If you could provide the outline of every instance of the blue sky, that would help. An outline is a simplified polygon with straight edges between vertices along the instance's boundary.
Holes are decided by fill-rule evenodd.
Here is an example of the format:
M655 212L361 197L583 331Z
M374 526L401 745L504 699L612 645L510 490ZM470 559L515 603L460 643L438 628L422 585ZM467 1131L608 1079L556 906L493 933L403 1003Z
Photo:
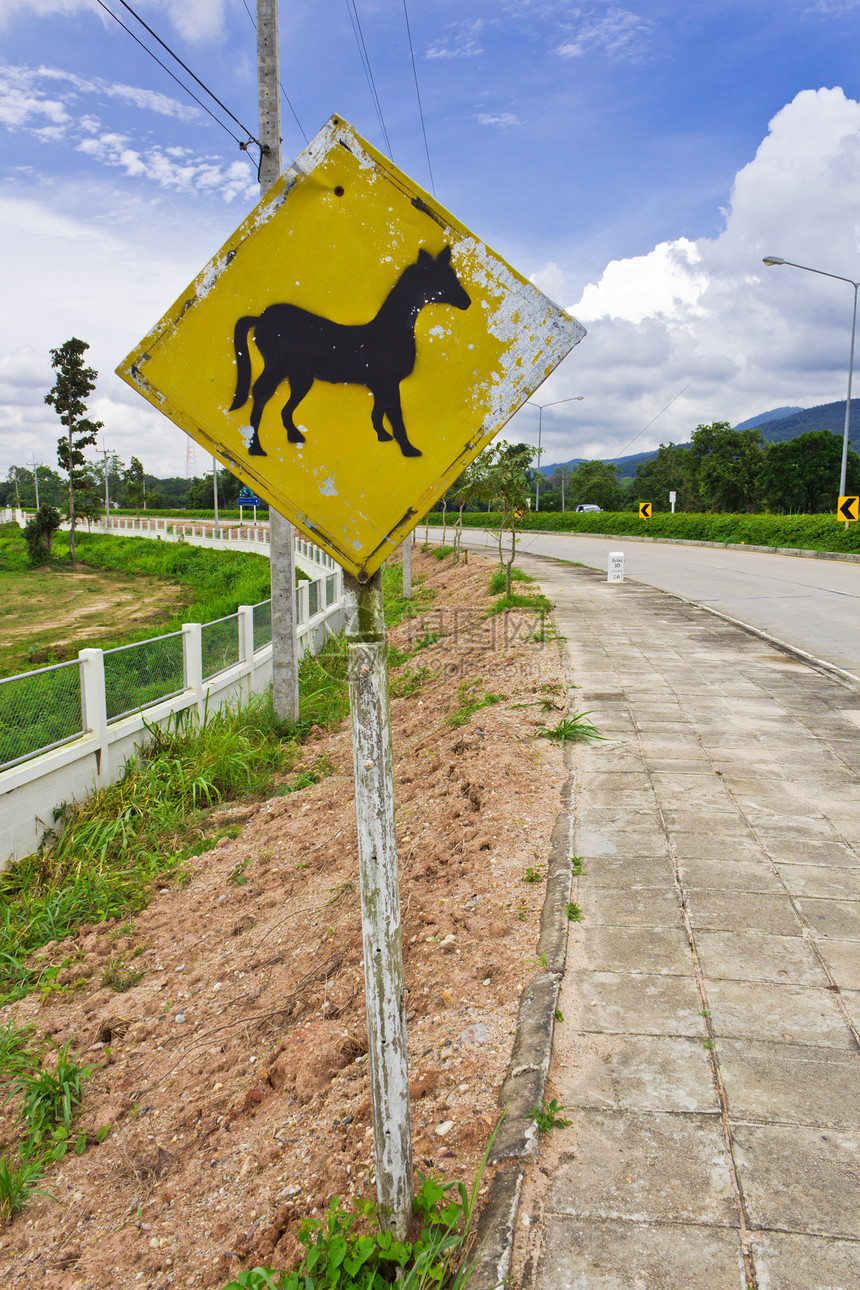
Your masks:
M585 396L543 414L544 462L641 450L671 439L684 442L699 421L744 419L782 403L808 406L845 397L851 287L788 268L764 269L760 258L767 253L851 277L860 276L860 0L769 0L567 4L546 0L411 0L409 13L436 192L443 204L587 326L589 334L535 397L542 402ZM93 0L0 0L0 259L4 304L0 319L0 472L32 458L54 465L59 422L42 400L52 381L48 351L74 334L88 341L100 379L92 410L105 422L104 443L127 461L133 452L153 474L185 473L186 440L112 375L113 369L243 218L257 199L255 169L248 157ZM345 0L294 0L281 11L282 81L307 137L336 112L385 149ZM257 130L255 32L242 0L141 0L134 7L251 131ZM430 187L401 0L355 0L395 163ZM284 159L300 152L305 139L284 104ZM526 407L505 434L536 441L537 412ZM144 39L153 42L116 0L104 2Z

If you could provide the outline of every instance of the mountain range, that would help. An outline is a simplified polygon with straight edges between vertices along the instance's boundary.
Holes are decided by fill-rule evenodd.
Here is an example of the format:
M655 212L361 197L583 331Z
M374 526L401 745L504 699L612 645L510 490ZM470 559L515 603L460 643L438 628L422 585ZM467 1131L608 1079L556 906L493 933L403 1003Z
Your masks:
M783 406L760 414L738 424L733 429L759 428L766 443L784 442L811 431L827 429L841 435L844 427L845 400L806 409L792 406ZM620 479L634 478L637 465L656 459L657 449L618 458L614 462ZM860 399L852 399L850 443L854 450L860 452ZM543 475L550 476L562 465L574 469L586 459L577 458L564 462L558 462L539 467ZM678 446L690 447L690 442Z

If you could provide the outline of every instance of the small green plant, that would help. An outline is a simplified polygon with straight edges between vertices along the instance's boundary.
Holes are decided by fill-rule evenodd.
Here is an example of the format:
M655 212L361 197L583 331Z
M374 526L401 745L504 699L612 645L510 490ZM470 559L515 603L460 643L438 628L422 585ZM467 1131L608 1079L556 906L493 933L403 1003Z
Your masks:
M713 1050L713 1043L711 1039L706 1039L703 1043L703 1047L708 1050Z
M451 727L456 728L465 724L475 712L485 707L493 705L503 700L504 696L483 690L480 678L473 683L461 682L458 691L458 708L446 718L447 722Z
M576 902L571 901L567 903L566 909L568 921L579 922L583 921L584 917L582 909Z
M525 901L521 901L518 906L517 916L519 920L524 922L527 921L529 914L528 906L526 905Z
M583 876L583 858L581 857L575 856L571 858L571 868L573 876Z
M69 1051L71 1040L57 1050L57 1071L40 1068L19 1072L12 1081L6 1100L17 1095L22 1096L20 1118L27 1123L29 1136L38 1145L56 1126L70 1131L74 1115L83 1097L83 1085L95 1069L94 1065L80 1066Z
M554 1013L554 1017L556 1022L563 1022L564 1018L562 1013L560 1009L556 1008Z
M306 1251L299 1269L283 1274L262 1266L241 1272L223 1290L382 1290L394 1283L406 1290L464 1290L473 1267L468 1260L477 1198L494 1132L470 1192L462 1182L448 1183L418 1173L420 1184L414 1199L414 1211L422 1226L417 1240L399 1242L388 1232L376 1230L365 1233L354 1230L357 1225L379 1219L375 1206L367 1201L352 1210L341 1209L338 1198L334 1198L322 1219L304 1218L297 1236Z
M523 877L523 881L527 883L539 883L543 881L545 877L544 868L541 864L537 866L528 866Z
M538 731L538 736L565 742L590 742L605 739L588 719L590 712L582 712L562 719L552 728L543 728Z
M245 871L246 867L250 863L250 859L246 857L227 875L227 881L237 886L242 886L246 885L248 880Z
M0 1222L8 1222L23 1209L31 1195L38 1194L54 1199L50 1194L37 1186L45 1170L45 1161L42 1155L33 1153L33 1143L26 1143L15 1157L11 1151L0 1156Z
M560 1112L570 1109L559 1105L555 1098L548 1102L544 1100L532 1108L532 1114L541 1133L548 1132L560 1128L568 1127L572 1121L563 1117Z
M144 974L142 970L130 968L123 954L110 958L105 962L100 983L103 988L109 988L118 993L125 993L134 987L143 978Z

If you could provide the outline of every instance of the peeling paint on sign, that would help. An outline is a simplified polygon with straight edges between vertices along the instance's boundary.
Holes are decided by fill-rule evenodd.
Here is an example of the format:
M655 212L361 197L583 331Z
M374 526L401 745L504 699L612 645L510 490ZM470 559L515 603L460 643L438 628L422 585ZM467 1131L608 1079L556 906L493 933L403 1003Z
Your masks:
M127 382L362 581L380 567L428 509L583 336L585 330L339 119L334 116L118 370ZM411 290L409 309L397 312Z

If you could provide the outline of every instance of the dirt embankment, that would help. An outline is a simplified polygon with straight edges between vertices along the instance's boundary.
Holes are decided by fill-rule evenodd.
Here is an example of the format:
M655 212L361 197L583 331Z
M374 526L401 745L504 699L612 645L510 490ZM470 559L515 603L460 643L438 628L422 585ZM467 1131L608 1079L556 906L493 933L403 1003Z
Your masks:
M298 1220L321 1213L331 1198L374 1197L351 743L347 724L310 742L307 762L325 755L332 773L302 792L216 811L211 826L240 825L238 833L193 861L188 881L160 892L133 922L84 928L76 939L47 947L43 961L75 960L62 974L65 988L0 1009L0 1022L31 1023L95 1064L79 1122L92 1141L81 1158L69 1153L44 1180L56 1201L38 1197L0 1233L0 1283L11 1290L190 1286L216 1287L257 1262L283 1269L296 1263ZM474 559L453 569L421 556L415 564L439 594L423 615L394 629L390 642L404 652L437 633L405 666L427 670L416 693L392 702L415 1167L470 1181L498 1116L497 1095L509 1058L520 990L531 975L544 888L540 878L565 776L560 750L535 731L558 720L568 701L559 644L533 639L537 617L519 612L486 619L488 562ZM102 983L120 961L141 977L121 994ZM0 1115L0 1146L13 1136L13 1107Z

